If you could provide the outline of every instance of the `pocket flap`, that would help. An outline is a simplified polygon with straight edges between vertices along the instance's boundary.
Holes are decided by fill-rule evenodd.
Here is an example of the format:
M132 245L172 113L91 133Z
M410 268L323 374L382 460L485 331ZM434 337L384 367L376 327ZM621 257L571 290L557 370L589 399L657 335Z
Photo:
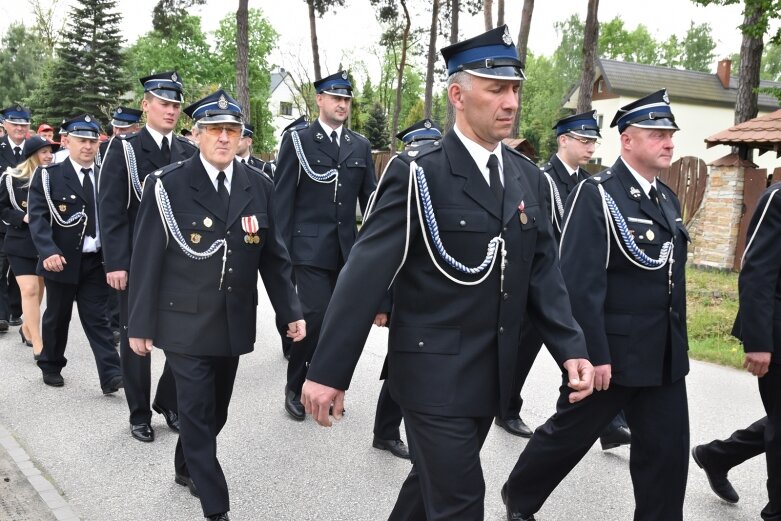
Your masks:
M487 217L484 212L472 210L466 210L451 208L443 208L436 210L436 216L438 227L442 231L485 232L487 227Z
M459 353L461 332L459 327L438 327L404 326L396 326L390 330L389 344L394 352L410 352L426 354L433 354L454 355Z
M196 313L198 309L198 297L194 294L167 292L161 292L159 299L159 309L165 309L171 311L190 313Z
M366 167L366 163L365 158L348 158L345 162L346 166L349 167L365 168Z

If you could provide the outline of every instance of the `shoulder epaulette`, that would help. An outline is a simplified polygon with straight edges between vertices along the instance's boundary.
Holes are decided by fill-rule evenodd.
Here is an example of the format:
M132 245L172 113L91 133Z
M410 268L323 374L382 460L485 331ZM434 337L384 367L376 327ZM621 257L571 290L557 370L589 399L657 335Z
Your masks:
M136 138L140 134L140 130L135 132L124 134L120 134L118 137L124 140L130 141Z
M295 131L299 131L309 127L309 123L305 118L301 117L286 127L282 130L282 134L295 130Z
M371 144L368 138L367 138L363 135L351 129L347 129L348 132L353 135L360 140L361 140L370 145Z
M595 184L600 184L606 181L615 177L610 169L608 169L598 173L587 178L586 181Z
M541 171L545 172L549 172L550 171L553 169L553 166L551 162L548 162L542 166L539 167Z
M161 169L152 172L150 175L157 178L160 178L180 168L184 163L184 161L178 161L178 162L167 165Z
M422 157L431 153L436 152L442 149L439 140L434 140L425 143L413 148L399 152L397 156L406 162L416 161Z
M181 143L189 147L194 148L195 148L195 145L188 139L183 136L178 135L174 135L174 138Z
M271 183L273 186L273 181L266 172L261 169L254 166L248 163L243 164L247 169L253 173L258 174L261 178L267 182Z

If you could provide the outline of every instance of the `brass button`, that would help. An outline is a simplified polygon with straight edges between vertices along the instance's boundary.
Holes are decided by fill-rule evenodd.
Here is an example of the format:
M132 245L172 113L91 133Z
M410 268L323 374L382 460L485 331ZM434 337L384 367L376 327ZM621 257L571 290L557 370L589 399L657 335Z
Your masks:
M423 348L425 344L423 343L425 342L421 341L418 343L418 347L421 348Z
M465 227L467 223L466 222L465 220L461 220L459 223L461 227Z

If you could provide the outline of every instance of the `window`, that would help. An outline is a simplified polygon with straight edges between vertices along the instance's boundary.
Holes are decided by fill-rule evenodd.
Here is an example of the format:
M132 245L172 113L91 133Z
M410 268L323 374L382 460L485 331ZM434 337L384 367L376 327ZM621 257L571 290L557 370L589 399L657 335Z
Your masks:
M587 162L590 164L601 165L602 163L602 158L600 157L593 157Z
M603 79L599 79L597 83L597 93L603 93L604 91L604 81Z
M604 116L600 114L601 115L597 115L598 125L599 129L603 128L603 122Z
M292 110L293 108L292 103L288 102L280 102L279 113L279 115L286 116L292 116Z

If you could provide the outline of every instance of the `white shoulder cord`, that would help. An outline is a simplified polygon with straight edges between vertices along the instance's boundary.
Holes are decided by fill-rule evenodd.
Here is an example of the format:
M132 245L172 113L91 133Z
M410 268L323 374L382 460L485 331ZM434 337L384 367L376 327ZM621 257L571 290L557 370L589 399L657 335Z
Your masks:
M763 210L756 227L753 232L751 237L747 244L743 254L741 258L741 269L745 261L746 256L755 238L765 216L769 208L773 198L780 189L774 189L770 194L767 202Z
M13 180L12 176L8 172L4 173L6 188L9 195L9 199L13 208L19 211L25 211L18 204L16 200L14 191L13 186Z
M561 200L560 193L555 183L551 177L547 172L543 171L543 173L549 185L551 208L551 214L550 218L553 225L554 224L560 234L562 231L560 221L563 216L564 210Z

